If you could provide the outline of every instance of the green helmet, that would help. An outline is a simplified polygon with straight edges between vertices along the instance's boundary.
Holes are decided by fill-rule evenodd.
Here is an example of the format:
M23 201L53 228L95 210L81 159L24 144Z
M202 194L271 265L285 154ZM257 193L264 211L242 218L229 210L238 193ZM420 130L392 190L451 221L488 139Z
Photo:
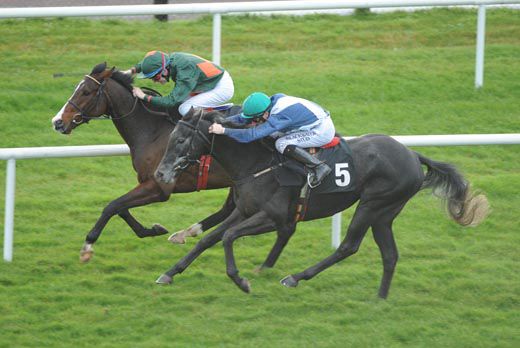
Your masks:
M257 117L264 113L269 107L271 103L271 99L265 94L260 92L254 92L245 99L243 103L243 111L241 116L245 118L252 118Z
M149 78L153 77L159 73L166 68L170 61L169 57L164 53L160 51L149 51L145 56L141 63L141 72L136 76L139 78Z

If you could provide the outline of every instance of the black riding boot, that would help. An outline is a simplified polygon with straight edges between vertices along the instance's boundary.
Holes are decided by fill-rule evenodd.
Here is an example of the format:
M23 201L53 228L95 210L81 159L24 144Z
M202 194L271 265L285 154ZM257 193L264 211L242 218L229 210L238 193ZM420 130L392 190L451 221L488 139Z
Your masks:
M309 171L310 176L308 180L309 186L313 187L318 186L325 177L331 172L331 168L326 164L317 159L317 158L306 151L305 150L294 145L288 145L285 150L283 154L292 158L302 163L306 166Z

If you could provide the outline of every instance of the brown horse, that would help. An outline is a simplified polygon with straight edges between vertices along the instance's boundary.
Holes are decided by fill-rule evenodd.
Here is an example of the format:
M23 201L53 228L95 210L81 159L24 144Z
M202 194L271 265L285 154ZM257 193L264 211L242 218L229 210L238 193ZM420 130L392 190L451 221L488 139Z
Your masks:
M130 214L129 209L157 202L167 201L172 193L183 193L196 191L199 178L199 164L191 163L175 185L158 183L154 178L154 173L165 151L170 134L180 116L176 110L164 110L150 109L132 95L132 78L114 69L107 69L105 63L96 66L77 86L72 96L52 120L54 129L63 134L70 134L76 127L91 120L101 119L104 114L111 120L130 149L133 167L137 173L138 184L135 188L111 202L104 208L100 217L88 234L80 253L80 260L84 262L89 261L93 253L93 246L111 217L117 214L130 226L139 238L162 235L169 232L162 226L156 223L150 228L146 228ZM184 243L186 236L195 236L223 221L235 208L231 189L227 199L219 211L187 229L172 235L169 240L175 243ZM230 178L218 163L213 160L207 180L207 189L225 188L231 185Z

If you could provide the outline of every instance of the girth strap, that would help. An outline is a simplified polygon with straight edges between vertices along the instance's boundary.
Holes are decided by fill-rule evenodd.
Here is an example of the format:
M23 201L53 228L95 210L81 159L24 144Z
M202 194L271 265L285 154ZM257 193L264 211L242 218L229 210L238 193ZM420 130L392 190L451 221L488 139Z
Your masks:
M298 199L294 221L295 223L301 221L303 221L307 210L307 207L310 194L309 185L305 184L302 188L300 192L300 195Z

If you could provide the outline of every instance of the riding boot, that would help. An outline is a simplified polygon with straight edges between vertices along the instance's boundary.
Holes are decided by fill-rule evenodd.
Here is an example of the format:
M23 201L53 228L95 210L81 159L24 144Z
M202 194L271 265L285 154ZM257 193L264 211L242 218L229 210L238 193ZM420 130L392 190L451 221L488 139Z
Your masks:
M285 150L283 154L288 156L304 164L309 171L309 176L308 180L309 186L313 187L318 186L325 177L331 172L331 168L326 164L322 162L302 148L300 148L294 145L288 145Z

